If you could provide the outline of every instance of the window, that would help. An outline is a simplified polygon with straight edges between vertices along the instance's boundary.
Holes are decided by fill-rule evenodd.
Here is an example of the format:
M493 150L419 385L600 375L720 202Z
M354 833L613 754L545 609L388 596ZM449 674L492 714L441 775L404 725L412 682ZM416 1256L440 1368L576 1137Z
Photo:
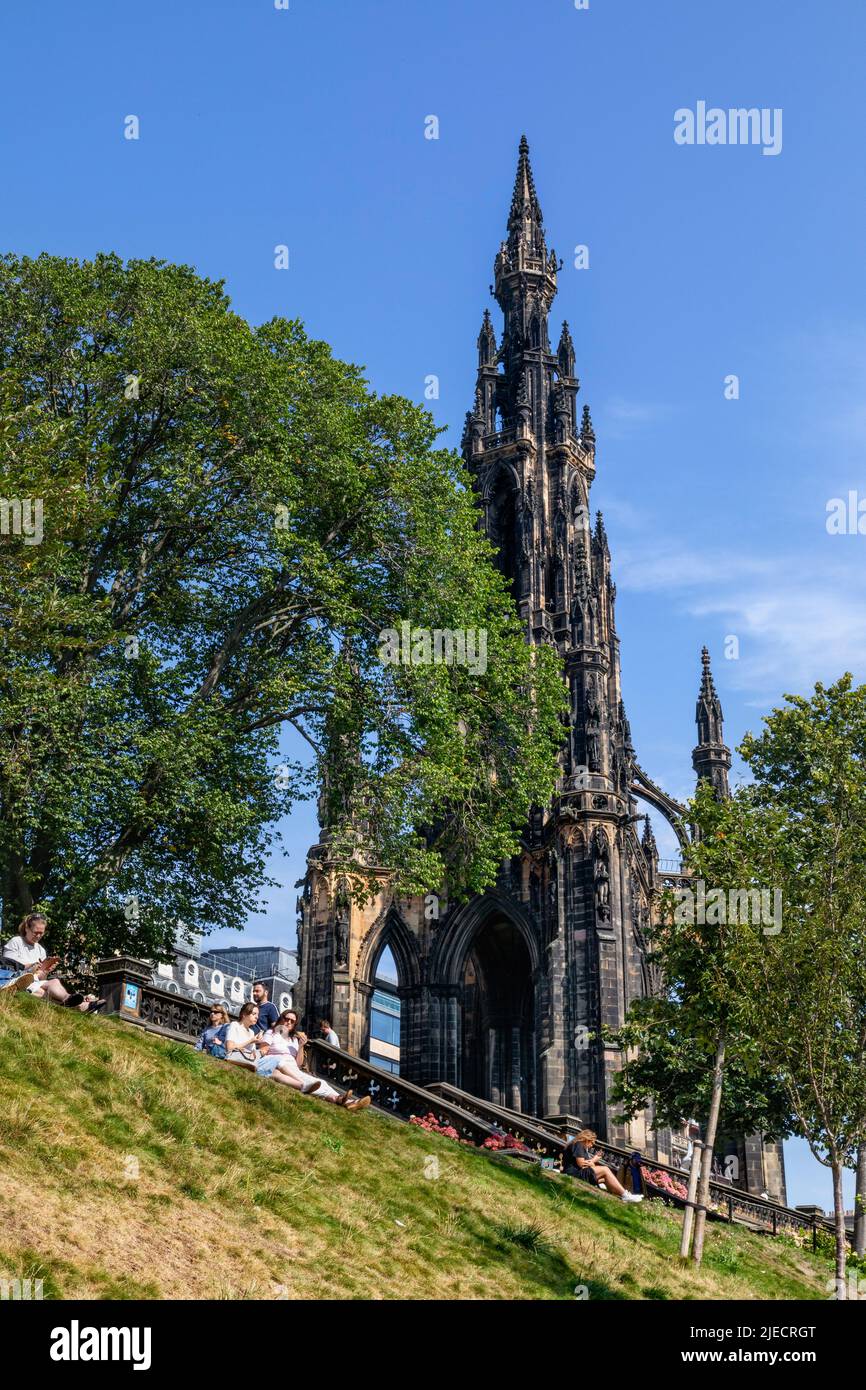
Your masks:
M376 1054L374 1051L371 1051L369 1060L373 1065L393 1074L399 1075L399 1062L391 1058L386 1058Z
M401 1001L397 991L398 983L398 971L391 948L386 944L378 957L374 974L374 986L370 1003L370 1018L368 1055L371 1062L393 1074L400 1074Z
M390 1044L395 1047L400 1047L400 1018L391 1013L386 1013L379 1009L374 1007L371 1012L371 1046L377 1040Z

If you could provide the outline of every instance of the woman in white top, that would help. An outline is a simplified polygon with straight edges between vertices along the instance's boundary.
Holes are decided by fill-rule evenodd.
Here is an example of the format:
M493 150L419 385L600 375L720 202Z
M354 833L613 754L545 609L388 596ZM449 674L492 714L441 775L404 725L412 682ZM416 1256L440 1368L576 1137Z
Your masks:
M250 1069L255 1069L258 1058L258 1048L260 1040L252 1030L258 1018L258 1006L253 1003L246 1003L240 1010L238 1018L229 1024L224 1041L227 1060L244 1065Z
M297 1065L286 1025L278 1021L274 1028L265 1032L259 1040L264 1053L256 1063L257 1074L288 1085L306 1095L318 1092L323 1083L304 1074Z
M268 1053L257 1065L258 1073L290 1085L306 1094L315 1094L318 1098L342 1106L351 1111L362 1109L370 1104L370 1096L353 1099L351 1091L341 1093L322 1079L312 1079L301 1068L306 1040L304 1033L297 1033L297 1014L290 1008L282 1013L274 1029L264 1034L260 1041L267 1047Z
M21 922L18 933L4 944L2 958L3 965L16 972L23 972L18 980L13 979L9 988L23 988L34 995L83 1012L96 1012L104 1007L106 1001L91 994L70 993L59 980L46 978L58 964L58 957L46 958L45 948L40 944L47 927L46 919L42 914L34 912L26 915Z

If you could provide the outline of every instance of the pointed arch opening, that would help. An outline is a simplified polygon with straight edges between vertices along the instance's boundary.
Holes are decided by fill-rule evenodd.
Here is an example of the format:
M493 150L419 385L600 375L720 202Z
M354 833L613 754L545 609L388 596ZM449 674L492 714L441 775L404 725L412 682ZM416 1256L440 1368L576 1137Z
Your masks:
M514 602L520 601L519 584L521 549L523 543L518 502L518 490L512 475L503 469L497 478L488 500L487 509L487 533L491 542L497 549L495 563L508 582Z
M421 983L421 967L417 940L396 907L392 906L374 923L362 944L357 966L356 985L362 1005L357 1049L360 1055L374 1064L413 1080L418 1079L420 1037L413 1021L416 1017Z
M523 934L505 915L493 914L475 932L465 958L462 977L462 1087L470 1093L523 1113L536 1112L536 1058L535 993L532 962Z
M367 1056L373 1064L395 1074L400 1073L402 1004L399 992L399 974L397 964L389 944L386 940L382 945L374 965L370 1005Z

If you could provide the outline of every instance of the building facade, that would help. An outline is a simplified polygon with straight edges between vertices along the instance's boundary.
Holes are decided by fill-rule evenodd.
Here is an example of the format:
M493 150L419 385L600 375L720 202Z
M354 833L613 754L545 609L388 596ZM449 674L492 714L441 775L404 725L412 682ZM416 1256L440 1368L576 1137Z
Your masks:
M294 993L298 975L296 953L284 947L230 947L215 951L201 951L199 942L184 938L178 942L178 949L173 961L154 965L151 970L151 982L159 988L199 1004L224 1002L235 1015L242 1004L251 1000L253 984L258 981L267 986L270 999L280 1011L293 1007Z
M351 1051L369 1057L371 1017L378 961L388 947L398 968L401 1074L421 1084L442 1080L516 1110L542 1116L575 1115L611 1142L633 1146L662 1161L674 1157L675 1136L651 1129L651 1116L618 1125L608 1095L622 1057L597 1036L622 1024L631 1000L658 987L647 960L645 932L664 877L649 820L639 812L638 798L663 814L686 843L685 809L651 781L638 764L622 696L611 557L602 516L591 522L590 492L596 469L596 441L588 405L579 410L575 352L566 322L553 348L549 321L560 264L548 248L525 139L521 143L505 239L495 257L493 292L503 318L500 335L486 310L479 334L475 403L466 420L462 450L476 490L484 528L494 544L530 641L554 645L563 661L571 707L556 796L525 828L519 853L502 866L496 887L464 904L395 897L385 868L377 872L379 891L367 906L351 902L339 866L329 860L327 838L311 849L298 910L299 1004L309 1025L327 1015ZM725 794L731 758L723 738L721 710L705 653L693 766ZM782 1170L772 1175L773 1190L785 1195Z

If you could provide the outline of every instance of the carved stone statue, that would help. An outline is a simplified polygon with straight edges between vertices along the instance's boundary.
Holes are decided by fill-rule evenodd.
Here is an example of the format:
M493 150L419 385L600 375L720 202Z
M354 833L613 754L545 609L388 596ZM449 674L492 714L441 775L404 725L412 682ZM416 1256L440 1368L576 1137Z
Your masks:
M606 834L598 827L593 843L594 851L594 880L596 913L599 920L604 921L610 919L610 886L609 847Z
M533 912L538 913L540 909L541 891L540 877L535 870L530 872L529 880L530 896L530 905Z
M297 961L299 972L302 966L303 958L304 922L304 902L303 898L299 896L296 901L297 922L296 929L297 944L296 949Z
M349 897L345 879L342 876L338 882L335 898L335 911L334 924L336 965L341 966L348 965L349 925Z
M587 765L592 771L599 771L601 764L600 709L594 681L588 677L585 695L585 730Z

